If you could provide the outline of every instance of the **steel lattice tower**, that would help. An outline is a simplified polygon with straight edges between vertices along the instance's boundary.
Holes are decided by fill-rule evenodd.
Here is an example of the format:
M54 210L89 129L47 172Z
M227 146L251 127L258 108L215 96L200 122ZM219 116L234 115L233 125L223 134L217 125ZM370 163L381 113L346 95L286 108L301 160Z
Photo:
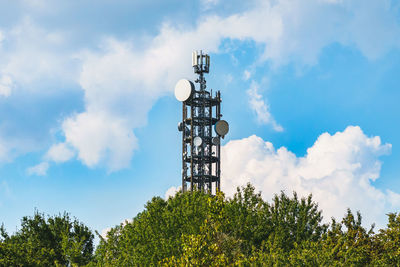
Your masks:
M221 171L220 160L220 138L227 134L229 127L228 123L221 119L221 98L219 90L213 97L212 91L207 91L206 81L204 77L204 73L209 73L210 63L210 56L197 51L192 53L192 65L198 77L195 81L198 85L198 91L193 82L183 79L178 82L175 88L175 94L178 100L182 101L182 121L178 124L178 128L182 133L182 188L183 192L190 190L198 190L210 193L220 190L220 175Z

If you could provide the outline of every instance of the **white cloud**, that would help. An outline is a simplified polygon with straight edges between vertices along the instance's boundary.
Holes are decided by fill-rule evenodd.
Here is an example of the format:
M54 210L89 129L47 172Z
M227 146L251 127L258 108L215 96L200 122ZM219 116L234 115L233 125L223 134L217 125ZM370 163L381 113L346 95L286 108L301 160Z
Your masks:
M64 33L55 31L49 31L36 25L31 18L25 17L20 23L3 32L3 38L6 40L0 48L0 55L1 59L0 66L0 76L9 77L16 84L20 85L20 88L34 90L33 84L53 79L57 79L58 82L67 80L70 81L76 78L76 73L78 66L73 54L67 50L67 42ZM41 92L44 89L40 88Z
M249 70L245 70L243 74L243 78L245 81L249 80L251 76L251 72Z
M400 194L398 194L388 189L387 191L387 195L389 202L390 203L392 207L391 212L394 212L393 208L394 209L398 209L400 206Z
M103 239L107 240L107 235L110 230L111 232L111 227L108 227L104 229L100 232L102 233L100 234Z
M290 195L293 190L304 196L312 192L314 200L318 202L324 213L325 220L329 220L331 216L341 220L348 206L354 210L360 210L367 225L374 222L383 227L386 221L385 213L395 206L399 208L400 195L392 192L385 193L373 186L370 182L379 178L381 166L380 156L390 153L391 149L391 144L382 144L379 137L367 137L359 127L349 126L342 132L338 132L333 135L325 133L320 136L304 157L298 157L283 146L276 150L270 142L266 142L254 135L244 139L231 141L222 148L222 190L231 196L234 192L236 187L244 185L248 182L252 183L257 189L261 191L265 199L271 199L273 195L283 190Z
M47 173L47 169L48 171L49 166L48 162L43 162L39 164L29 168L27 170L28 175L45 176Z
M9 97L4 103L12 108L9 114L4 114L1 119L0 136L1 145L0 152L0 162L10 162L22 154L43 149L43 144L47 143L43 133L47 133L51 129L42 129L50 124L38 126L34 122L27 123L23 120L29 116L19 116L31 107L19 104L28 98L32 98L32 104L42 100L47 101L51 95L49 90L64 90L59 87L65 87L65 81L71 82L76 79L77 61L73 59L63 34L56 31L50 31L35 24L31 18L25 16L21 21L10 27L1 29L0 38L0 98ZM49 108L47 104L40 103L35 109ZM38 115L44 112L38 111ZM58 114L52 114L53 118ZM40 115L37 120L41 120Z
M4 76L0 76L0 96L8 97L11 94L12 80L9 76L3 75Z
M18 155L26 153L35 149L35 145L31 140L27 140L26 138L13 137L7 136L3 136L0 131L0 163L8 163L13 161ZM1 127L0 130L1 132Z
M193 76L190 66L191 54L193 47L193 42L198 35L187 35L173 29L168 26L164 26L160 35L153 40L146 51L136 50L131 44L113 39L107 39L103 44L101 53L83 53L79 56L83 63L82 70L79 81L85 93L85 101L86 111L68 118L63 124L63 131L66 138L66 142L78 151L79 157L87 166L96 166L103 158L112 171L128 166L134 150L137 146L136 138L133 134L133 130L146 124L148 113L156 99L173 90L175 82L180 78Z
M209 28L211 35L217 34L221 37L244 40L248 39L264 45L265 49L260 61L269 60L277 67L291 62L300 65L312 65L317 63L319 54L323 48L333 43L339 43L343 45L355 47L370 59L374 59L382 55L391 49L400 47L400 28L397 18L396 9L391 7L390 2L377 0L365 1L328 1L314 0L305 2L300 0L287 1L283 0L276 1L257 1L253 8L241 13L233 14L227 17L216 17L206 18L197 28L206 27L211 24L215 27Z
M69 160L73 157L75 153L69 148L67 144L63 143L57 143L59 144L54 144L48 151L46 155L46 158L55 162L60 163L65 162Z
M396 11L390 7L389 1L372 0L368 1L310 1L306 2L299 0L291 1L281 0L272 5L267 2L259 7L259 11L252 11L254 20L262 20L261 14L276 18L277 24L279 20L281 27L277 38L265 39L262 30L259 34L259 39L266 44L264 59L269 59L277 66L291 62L298 64L317 64L319 54L323 48L333 43L340 43L346 46L354 46L370 59L374 59L380 56L392 48L399 48L400 42L399 34L400 28L396 18Z
M255 112L258 122L262 124L271 124L274 130L279 132L283 131L283 127L276 122L272 116L269 110L269 106L267 105L258 91L259 89L259 85L254 81L252 81L250 88L246 91L249 98L249 104L251 109Z
M11 29L3 32L7 45L0 46L0 77L7 77L11 79L13 88L36 88L32 83L50 80L65 80L78 82L84 91L85 97L85 111L80 114L70 116L62 125L67 144L77 150L80 160L92 167L103 161L113 170L127 166L137 145L133 130L145 125L148 112L159 97L172 92L175 83L180 77L192 78L193 74L189 64L192 50L203 49L211 53L221 53L221 42L226 39L250 40L265 48L258 60L263 61L269 60L276 67L292 62L301 66L315 64L322 49L334 42L357 48L367 57L373 60L391 49L399 47L400 31L395 12L386 1L328 1L314 0L306 2L299 0L290 1L279 0L277 1L257 1L248 10L227 16L205 15L200 19L195 27L190 28L180 25L176 27L167 24L163 24L158 35L139 44L131 41L141 39L118 40L114 38L107 38L96 52L77 52L68 48L68 35L62 32L45 30L35 25L29 17ZM270 123L275 130L281 130L280 126L272 119L266 103L257 90L249 90L251 101L261 122ZM100 132L96 132L95 140L90 140L92 130L88 129L89 119L93 119ZM2 82L0 86L0 94L5 96L11 94L11 86ZM39 7L48 2L39 0L26 0L27 4ZM122 137L114 144L110 144L110 137ZM214 7L218 1L204 1ZM78 126L83 128L82 132L76 130ZM112 125L111 129L105 125Z
M118 127L122 132L117 135L127 136L127 132L145 124L148 112L157 98L172 90L175 83L181 77L193 77L189 68L191 51L195 49L203 49L212 53L221 52L219 46L225 38L244 40L252 40L265 47L261 61L268 60L277 66L291 62L301 65L315 64L322 49L328 45L335 42L358 47L368 58L373 58L398 45L399 28L392 10L383 4L373 1L361 6L339 2L323 2L315 0L310 2L281 0L272 2L268 1L260 2L252 9L225 17L213 15L200 20L195 28L176 28L164 23L159 34L149 41L144 50L133 46L129 43L111 38L105 41L100 53L88 53L81 55L83 67L79 82L85 92L86 111L82 116L103 117L99 113L107 114L107 118L124 120L123 127ZM261 123L270 124L277 131L283 131L282 127L272 119L268 106L258 91L257 83L253 83L249 91L250 104ZM98 161L108 144L101 143L109 138L100 138L95 142L91 142L91 148L84 142L70 142L79 152L80 158L87 164L92 165ZM369 31L364 30L362 23L370 24L374 17L369 15L375 12L375 7L381 21ZM126 138L128 149L122 154L128 157L132 156L135 146L131 138ZM384 39L371 45L367 37L375 33ZM83 140L88 138L78 137L81 133L75 131L75 138ZM129 162L129 158L118 157L125 162ZM261 30L259 25L269 25ZM381 31L392 33L382 35ZM65 132L66 137L71 133ZM75 120L70 117L69 122Z
M175 195L176 193L182 189L182 187L180 186L177 187L173 186L168 189L167 190L165 194L164 198L167 199L171 196L171 197Z
M129 165L133 150L136 148L137 144L136 138L125 120L117 117L113 117L108 114L102 113L96 113L86 112L77 115L66 120L63 124L63 129L65 134L66 142L73 147L78 148L78 158L84 162L88 167L94 167L100 163L104 163L110 171L118 170Z
M107 235L109 231L111 231L112 228L110 227L108 227L104 229L100 232L102 233L100 234L103 239L107 240ZM128 224L128 223L132 223L134 221L131 219L125 219L124 221L119 224L123 226L124 226Z

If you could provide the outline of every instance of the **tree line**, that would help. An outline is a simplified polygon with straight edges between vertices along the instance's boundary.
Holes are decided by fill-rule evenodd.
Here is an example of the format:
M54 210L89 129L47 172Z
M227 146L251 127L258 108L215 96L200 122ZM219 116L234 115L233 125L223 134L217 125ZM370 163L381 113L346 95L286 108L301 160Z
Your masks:
M94 233L86 226L66 213L53 216L47 216L36 211L32 217L23 217L19 231L9 235L4 228L0 226L0 266L400 266L400 214L389 213L387 228L375 232L373 226L368 229L363 227L361 213L348 210L340 222L333 219L329 224L323 223L321 211L310 195L305 198L299 198L295 192L290 197L283 192L274 196L270 203L263 200L260 193L255 191L254 187L249 184L245 187L239 188L232 198L227 198L220 192L213 196L199 192L178 193L166 200L156 196L145 205L145 209L130 221L116 226L103 237L96 232L100 240L98 247L94 248Z

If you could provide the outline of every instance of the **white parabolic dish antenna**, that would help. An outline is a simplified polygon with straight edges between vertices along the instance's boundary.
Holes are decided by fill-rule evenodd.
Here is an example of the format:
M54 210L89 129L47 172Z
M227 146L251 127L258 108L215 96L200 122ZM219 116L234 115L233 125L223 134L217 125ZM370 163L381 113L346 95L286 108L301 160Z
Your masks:
M228 132L229 130L229 124L224 120L219 120L215 125L215 130L217 134L221 136L225 136Z
M179 101L183 102L189 99L192 95L195 89L194 84L190 81L186 79L182 79L178 81L175 87L175 96Z
M193 141L194 145L198 147L201 146L202 142L202 138L200 137L195 137Z

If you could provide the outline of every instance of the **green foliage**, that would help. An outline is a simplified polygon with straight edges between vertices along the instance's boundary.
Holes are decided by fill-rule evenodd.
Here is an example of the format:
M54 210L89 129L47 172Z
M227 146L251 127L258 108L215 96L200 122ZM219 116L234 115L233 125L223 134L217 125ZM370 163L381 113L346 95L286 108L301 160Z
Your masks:
M298 199L295 193L291 199L283 193L276 195L272 204L266 203L250 184L238 190L232 199L226 199L221 192L214 196L198 192L178 193L166 201L160 198L153 198L146 206L145 210L133 219L132 223L122 224L112 229L108 234L106 239L102 239L96 253L96 258L99 265L104 266L155 265L162 263L168 265L210 265L223 266L249 262L252 256L256 262L255 253L262 254L263 249L269 249L286 252L292 250L298 243L306 241L318 241L326 231L327 225L321 224L322 217L317 205L312 201L310 196L306 199Z
M389 213L388 216L389 221L387 229L380 230L380 232L375 238L375 245L374 249L375 253L374 264L384 266L382 265L391 266L400 266L400 214L393 213Z
M331 229L328 233L326 239L324 239L322 243L324 252L327 252L327 257L330 262L347 266L365 266L371 263L373 252L372 240L373 232L373 227L368 231L361 225L362 221L360 213L357 211L357 219L353 214L348 208L346 216L343 219L341 224L338 224L333 220ZM343 226L347 229L342 231Z
M3 226L1 227L0 232L2 238L0 244L0 266L64 266L68 265L75 266L82 266L87 264L92 260L93 248L93 234L87 227L75 219L73 221L67 213L52 217L45 217L45 215L35 211L34 217L23 217L21 224L21 229L11 236L8 235Z
M182 254L177 256L173 255L171 257L163 259L160 263L165 266L221 266L238 265L243 261L244 256L240 251L240 242L234 238L226 234L221 231L222 225L221 223L225 216L224 211L225 203L223 193L217 193L216 197L209 197L207 201L210 211L200 228L199 234L182 234L181 247L182 245Z
M362 226L362 218L359 212L355 214L348 210L343 219L338 222L333 218L329 225L322 223L322 215L311 195L299 199L295 192L291 197L282 192L274 197L270 203L264 201L249 183L246 187L238 188L236 194L231 198L227 198L220 192L213 196L199 192L178 193L167 200L155 197L146 204L145 209L129 222L118 225L109 231L106 238L100 236L100 242L93 256L93 235L87 227L65 214L48 218L36 211L33 217L23 217L21 224L21 230L10 236L1 225L0 229L0 266L400 266L400 214L392 213L388 215L389 220L388 227L375 234L372 227L368 230Z
M225 202L225 220L223 224L223 231L228 234L234 237L241 242L241 247L246 254L250 253L253 247L261 247L263 241L266 240L273 230L273 226L271 224L271 219L270 206L265 202L263 200L260 193L255 193L255 188L249 185L243 188L238 188L236 193L233 198Z
M166 201L161 198L156 197L146 204L145 210L137 215L132 222L125 225L121 225L114 228L108 232L106 240L102 239L96 253L96 259L100 265L111 266L156 265L165 258L182 253L182 235L199 235L201 230L200 227L213 207L208 204L208 200L213 197L196 191L192 193L177 193L174 198L170 198Z
M272 205L270 207L271 218L270 222L272 226L273 230L269 238L275 247L279 247L285 251L293 250L295 245L305 241L318 241L326 231L328 227L326 224L321 224L322 218L321 211L318 210L318 205L312 201L312 196L310 195L306 198L298 199L297 194L293 192L293 198L290 198L282 192L274 197Z

